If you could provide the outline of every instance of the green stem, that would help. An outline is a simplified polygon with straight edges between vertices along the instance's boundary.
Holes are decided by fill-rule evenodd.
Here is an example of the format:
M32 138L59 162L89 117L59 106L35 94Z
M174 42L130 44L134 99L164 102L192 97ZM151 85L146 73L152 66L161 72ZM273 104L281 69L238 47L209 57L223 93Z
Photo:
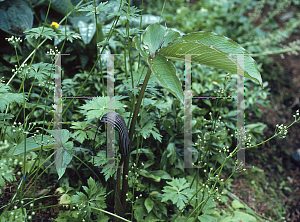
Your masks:
M132 140L138 115L140 106L146 89L146 87L150 78L151 73L151 69L149 68L148 70L145 78L140 92L137 101L134 112L133 117L131 123L129 132L130 144L132 144ZM121 202L123 206L124 212L126 209L126 195L128 191L128 179L127 179L129 167L129 163L130 151L125 157L123 173L122 193L121 198Z

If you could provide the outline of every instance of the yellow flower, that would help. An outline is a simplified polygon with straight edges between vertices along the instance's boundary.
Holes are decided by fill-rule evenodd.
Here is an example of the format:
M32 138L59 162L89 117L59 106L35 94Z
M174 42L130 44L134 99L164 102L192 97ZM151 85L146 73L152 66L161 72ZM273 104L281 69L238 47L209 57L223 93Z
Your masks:
M56 22L51 22L53 23L49 26L52 27L50 26L55 26L57 29L60 25Z

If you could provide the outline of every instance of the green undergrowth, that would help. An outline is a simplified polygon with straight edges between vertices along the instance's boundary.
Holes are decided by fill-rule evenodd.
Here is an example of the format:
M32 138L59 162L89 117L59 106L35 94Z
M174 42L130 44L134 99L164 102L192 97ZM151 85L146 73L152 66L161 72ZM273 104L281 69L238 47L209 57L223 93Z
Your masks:
M4 65L0 69L2 81L0 85L0 187L4 188L8 184L14 184L16 191L9 200L0 206L0 221L34 221L38 211L60 206L59 212L52 221L108 221L113 218L120 221L281 221L285 218L286 212L279 199L284 197L282 192L276 192L276 184L268 184L263 171L257 168L246 170L238 164L236 154L241 148L241 140L247 149L259 149L266 125L256 120L261 118L262 114L257 104L269 107L270 85L263 77L269 74L267 54L280 54L298 51L298 45L279 48L274 46L288 37L295 29L296 17L289 20L280 39L262 42L277 35L275 21L264 18L259 28L254 26L258 14L248 14L249 10L258 13L262 3L251 1L200 1L194 4L183 1L159 1L155 7L150 0L141 3L120 1L99 2L54 0L48 12L49 3L24 2L35 14L35 21L20 33L12 32L16 37L10 37L12 31L0 27L9 37L9 53L3 52ZM121 180L128 180L127 204L122 215L116 209L118 202L116 192L117 168L108 167L106 134L104 125L99 125L99 121L112 103L114 110L124 118L132 138L128 166L128 175L122 175ZM184 168L186 155L184 134L186 117L185 96L186 65L183 56L176 52L208 55L192 58L191 87L193 97L191 107L192 142L189 147L191 168ZM242 179L245 187L249 188L258 202L269 206L262 216L234 195L235 190L231 187L233 181ZM245 129L236 129L237 119L237 82L236 67L240 67L244 76L244 95ZM273 137L285 137L290 126L299 120L297 111L294 123L288 126L278 125ZM107 98L110 89L106 83L113 63L114 70L114 97ZM245 66L241 66L234 55L230 55L229 49L245 55ZM115 161L119 164L121 157L118 151L120 141L116 132L115 146L116 150ZM57 63L57 54L61 52L61 78L55 76L60 68ZM52 205L41 204L54 195L58 201ZM277 2L268 7L280 6L278 13L286 9L284 4ZM53 99L59 95L57 85L61 83L62 100ZM57 113L61 114L61 131L57 125ZM113 62L109 61L108 54L115 54ZM239 190L240 195L246 195L248 190ZM288 0L286 4L297 4ZM287 189L284 183L280 189ZM12 5L18 11L18 5Z

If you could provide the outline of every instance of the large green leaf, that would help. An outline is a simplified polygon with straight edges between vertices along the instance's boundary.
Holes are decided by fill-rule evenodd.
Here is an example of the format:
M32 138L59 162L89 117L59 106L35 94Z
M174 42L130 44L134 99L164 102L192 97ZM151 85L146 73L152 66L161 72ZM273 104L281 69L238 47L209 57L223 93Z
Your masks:
M178 32L158 24L159 23L155 23L155 24L148 26L142 36L142 40L143 44L147 45L152 57L154 57L156 51L160 48L166 46L175 39L181 36ZM133 41L137 43L136 39ZM142 56L144 56L143 53Z
M167 46L167 45L175 39L181 36L178 32L171 29L167 29L167 28L157 24L153 25L149 26L146 30L143 35L143 44L147 45L152 57L154 57L155 52L161 47ZM136 49L140 52L142 56L146 58L149 56L147 52L143 49L142 44L137 36L133 37L133 41L135 44Z
M43 138L42 135L37 135L33 137L31 137L26 139L26 152L38 151L41 147L42 142L43 144L43 148L53 148L54 146L53 138L47 135L43 135ZM14 148L13 148L9 151L8 156L14 155L18 155L24 153L25 145L25 140L18 145Z
M89 24L84 22L80 20L78 23L78 26L80 34L82 38L82 40L85 44L89 44L93 37L96 31L96 25L93 23L89 23Z
M51 3L51 8L60 13L64 15L68 14L67 13L71 11L73 6L72 1L66 0L52 0ZM50 1L46 1L46 5L48 5Z
M254 60L245 49L235 42L225 36L219 35L215 33L211 33L200 31L201 32L190 33L179 38L178 38L168 45L159 50L157 53L171 59L185 60L185 54L196 54L192 56L192 62L193 62L225 70L231 72L235 74L238 73L238 69L244 69L244 76L252 79L258 82L261 86L263 85L261 76ZM237 60L237 54L244 54L244 68Z
M156 24L151 25L146 28L145 32L142 36L142 39L143 43L149 47L149 50L152 56L152 58L155 54L155 53L159 48L163 42L165 33L166 33L166 27L164 27L158 24L159 23L154 23Z
M176 75L176 69L173 63L169 61L166 57L160 55L156 55L153 59L148 58L147 62L148 62L149 65L157 80L160 84L174 95L183 103L183 93L181 84L179 79Z
M165 47L166 46L175 39L181 36L180 35L178 32L171 29L168 29L166 33L166 36L165 36L163 44L162 43L161 47Z
M12 35L22 36L23 35L23 31L32 27L33 23L33 15L32 10L27 1L17 0L13 0L15 1L1 1L0 8L0 29Z
M148 56L147 50L144 50L145 47L139 42L137 37L133 38L136 47L147 62L159 83L179 99L183 104L183 93L180 82L176 74L176 68L168 59L186 60L185 55L190 54L192 55L191 60L193 62L225 70L235 74L236 73L252 79L258 82L263 87L261 76L255 62L246 50L238 44L227 37L213 33L202 32L191 33L182 36L177 32L173 30L169 30L165 27L156 23L147 27L142 37L143 44L147 46L151 56ZM243 60L238 60L238 54L243 55Z

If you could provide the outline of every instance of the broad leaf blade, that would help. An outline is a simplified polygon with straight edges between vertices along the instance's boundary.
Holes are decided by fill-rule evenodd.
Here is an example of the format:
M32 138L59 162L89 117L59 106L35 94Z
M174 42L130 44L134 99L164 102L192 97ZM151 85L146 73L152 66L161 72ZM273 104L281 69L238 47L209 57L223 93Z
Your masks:
M171 29L168 29L166 35L166 36L162 45L162 47L165 47L166 46L175 39L179 37L180 37L180 33Z
M85 44L89 44L93 37L96 31L96 25L93 23L86 23L80 20L78 23L78 26L80 34L82 38L82 40Z
M50 147L52 148L54 143L52 138L51 137L47 135L43 135L43 140L42 139L42 135L36 135L38 136L31 137L26 139L26 152L38 151L41 147L43 141L43 149L44 148ZM18 145L16 147L9 151L8 156L14 155L18 155L24 153L25 144L25 140Z
M169 91L175 96L183 103L183 93L181 84L179 79L176 75L176 69L173 63L169 61L166 57L160 55L156 55L153 59L149 59L147 60L150 67L156 78L160 84L161 85Z
M145 32L142 36L142 39L143 43L149 47L149 50L152 56L154 56L157 49L159 49L159 48L163 41L165 32L166 32L166 28L162 26L157 23L151 25L146 28Z
M172 59L185 60L185 54L193 54L191 58L193 62L213 67L227 70L231 72L236 72L236 64L232 58L228 54L221 51L216 48L207 46L202 43L197 41L191 42L185 41L177 43L171 43L166 47L162 48L157 55L162 55L168 58L168 59Z
M228 38L224 36L213 33L209 33L201 31L194 33L190 33L179 38L175 40L170 44L162 49L157 53L165 56L170 59L174 59L185 60L185 56L180 54L201 54L199 55L192 55L192 62L193 62L225 70L236 74L238 69L242 68L245 72L244 71L244 76L252 79L258 82L262 87L262 80L258 69L256 64L254 60L245 49L235 42ZM237 62L237 54L244 54L244 67L240 67L243 65Z

